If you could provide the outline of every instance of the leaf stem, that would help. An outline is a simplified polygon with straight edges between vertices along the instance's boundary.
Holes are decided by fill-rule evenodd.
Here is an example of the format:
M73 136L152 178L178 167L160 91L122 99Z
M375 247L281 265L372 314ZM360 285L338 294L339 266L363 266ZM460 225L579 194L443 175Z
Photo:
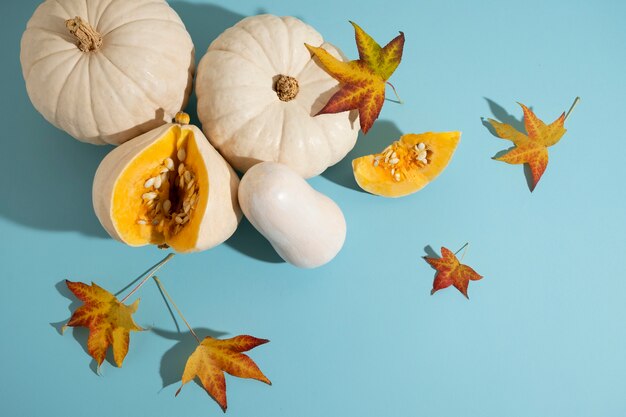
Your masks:
M190 325L187 321L182 313L167 291L166 291L158 277L154 276L153 278L160 289L165 295L169 301L174 307L181 318L191 333L197 341L199 345L201 342L199 338Z
M397 99L397 103L400 104L404 104L403 100L400 98L395 88L391 83L387 81L386 84L388 84L392 89Z
M143 286L147 281L150 278L163 266L176 254L170 253L150 270L146 274L146 275L137 286L130 291L130 293L125 296L119 303L123 303L131 296Z
M458 261L460 262L462 261L467 251L467 250L469 243L470 242L466 242L465 244L454 253L454 255L457 255L461 250L465 249L465 250L462 255L460 260Z
M565 121L567 120L569 116L572 111L580 101L580 97L576 97L570 108L566 114L564 120Z

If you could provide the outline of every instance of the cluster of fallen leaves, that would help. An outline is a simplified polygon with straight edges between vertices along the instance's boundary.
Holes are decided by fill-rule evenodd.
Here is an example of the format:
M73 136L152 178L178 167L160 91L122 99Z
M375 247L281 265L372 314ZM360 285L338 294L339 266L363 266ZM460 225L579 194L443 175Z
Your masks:
M138 309L139 299L128 305L124 304L126 297L121 301L113 294L94 283L88 284L66 280L67 287L83 304L74 311L70 319L64 327L85 327L89 329L87 344L87 350L100 367L104 361L108 349L112 348L114 360L118 367L121 367L129 349L130 333L145 330L135 323L132 316ZM206 391L220 406L225 412L227 407L226 386L224 372L237 377L254 379L270 384L270 380L264 375L252 359L243 353L270 341L246 335L241 335L228 339L218 339L206 336L202 341L198 338L193 329L189 327L190 332L197 340L198 346L188 359L182 375L182 384L176 393L176 397L184 385L197 377ZM129 295L133 293L147 281L159 267L173 256L169 255L147 274L144 279ZM159 279L154 277L163 292Z
M359 59L346 62L336 59L321 47L306 46L331 76L340 81L340 87L318 114L335 113L351 110L359 110L361 131L368 132L380 114L385 98L385 89L389 79L401 62L405 38L403 32L383 47L355 23L351 22L354 28ZM124 304L127 297L120 301L117 297L96 284L66 281L68 289L84 304L74 311L66 326L80 326L89 328L88 351L100 367L104 360L108 349L112 349L115 363L120 368L129 350L130 332L145 330L136 324L132 316L138 310L139 299L130 305ZM198 346L188 359L181 376L182 384L176 393L177 396L185 384L197 378L208 393L225 412L227 407L225 373L238 377L255 379L270 384L269 380L250 357L243 353L269 341L245 335L222 340L210 337L200 340L189 326L191 333L197 340ZM578 99L567 114L563 114L548 126L536 116L531 109L522 104L526 134L518 131L510 125L488 119L499 138L511 140L515 146L503 155L493 159L512 164L528 164L532 175L532 192L545 171L548 161L548 148L558 142L565 133L564 123ZM423 257L436 271L431 294L453 285L467 298L469 282L479 280L483 277L459 260L453 252L442 246L441 257ZM149 275L130 295L147 280Z
M394 86L387 81L401 63L405 38L403 32L383 47L354 22L349 22L354 26L359 59L346 62L335 58L322 48L305 44L311 54L317 58L326 71L340 83L340 88L317 114L337 113L350 110L358 110L361 130L366 134L378 118L384 103L386 85ZM556 144L565 133L564 122L579 99L577 98L567 114L564 113L548 126L538 118L531 109L520 103L524 113L524 122L527 135L508 125L488 118L498 137L513 141L515 147L503 155L493 159L511 164L528 164L532 175L531 192L535 187L547 167L548 159L547 148Z
M385 88L388 80L401 62L405 38L403 32L382 48L373 38L354 22L349 22L354 26L359 59L346 62L335 58L322 48L306 45L312 55L316 57L327 72L340 83L340 88L317 114L337 113L350 110L358 110L361 129L365 135L378 118L385 100ZM533 191L546 169L548 162L548 147L555 145L565 133L564 122L580 98L576 98L567 114L563 113L555 121L548 125L538 118L532 110L520 103L523 110L526 134L507 124L488 119L496 134L501 138L511 140L515 146L502 155L493 159L511 164L527 164L530 169L532 180L529 188ZM440 258L423 257L437 271L431 293L454 285L467 299L469 282L483 278L470 267L461 263L453 252L442 246Z

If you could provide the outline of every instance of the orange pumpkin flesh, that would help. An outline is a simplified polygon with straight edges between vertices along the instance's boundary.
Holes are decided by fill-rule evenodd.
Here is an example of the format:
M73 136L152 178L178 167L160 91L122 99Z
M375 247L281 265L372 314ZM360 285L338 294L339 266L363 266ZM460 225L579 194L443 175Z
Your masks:
M149 244L166 244L178 251L184 252L194 247L198 239L199 226L206 208L209 184L207 171L201 157L192 131L174 124L165 134L136 156L121 173L114 187L112 207L112 216L114 224L124 242L134 246ZM178 154L180 149L185 149L184 170L190 172L194 182L189 187L189 181L180 188L180 175L177 169L180 165ZM193 201L191 208L187 213L188 219L181 226L175 221L176 213L184 213L183 201ZM161 185L158 189L153 185L149 187L144 186L148 180L162 175ZM167 157L175 163L173 170L165 171ZM162 205L169 200L171 208L165 213ZM144 198L147 193L155 193L156 197L149 199Z
M403 135L399 140L394 142L379 154L368 155L353 160L353 170L356 181L361 188L373 194L388 197L400 197L417 192L439 175L447 166L457 146L461 136L461 132L427 132L427 133Z

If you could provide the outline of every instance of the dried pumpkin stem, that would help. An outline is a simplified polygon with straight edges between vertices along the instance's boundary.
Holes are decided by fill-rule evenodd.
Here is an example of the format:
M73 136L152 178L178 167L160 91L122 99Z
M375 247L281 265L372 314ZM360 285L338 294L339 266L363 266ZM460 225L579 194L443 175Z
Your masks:
M123 303L131 296L143 286L147 281L149 279L163 266L176 254L170 253L162 260L151 269L142 280L135 288L131 290L131 292L124 297L120 302Z
M403 100L400 98L394 86L390 82L386 82L392 89L397 99L397 103L400 104L404 104Z
M88 52L97 51L102 46L103 40L102 36L87 22L78 16L71 19L66 20L66 26L70 33L77 39L78 43L77 45L80 50L84 52Z
M185 318L180 310L169 294L165 289L160 281L156 275L153 278L160 289L174 307L178 314L181 318L191 333L200 345L201 342L199 338Z
M280 74L278 75L275 83L274 88L279 99L286 102L293 100L297 96L299 92L299 86L298 81L294 78L290 76Z
M576 106L579 102L580 101L580 97L576 97L570 108L566 114L564 120L565 121L566 121L572 111Z
M461 262L466 254L469 243L470 242L466 242L463 246L454 253L456 256L461 250L465 249L465 251L463 253L459 262Z

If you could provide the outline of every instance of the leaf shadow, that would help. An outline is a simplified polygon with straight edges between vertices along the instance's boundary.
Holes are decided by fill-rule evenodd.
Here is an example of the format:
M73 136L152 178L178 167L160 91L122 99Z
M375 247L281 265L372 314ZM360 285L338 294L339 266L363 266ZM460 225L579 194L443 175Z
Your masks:
M352 164L352 160L365 155L380 152L393 141L399 139L402 133L395 123L389 120L377 120L366 136L360 131L355 147L339 162L330 167L321 175L325 178L334 183L347 188L366 193L358 185L353 175Z
M424 247L424 252L425 252L427 257L438 259L440 258L440 255L436 253L436 252L432 247L431 245L428 245Z
M198 345L197 341L189 331L183 332L164 329L155 327L150 330L157 335L168 340L177 341L169 350L167 350L161 359L159 372L162 380L162 389L181 380L182 375L188 358L194 352ZM214 338L218 338L227 334L226 332L214 330L209 328L195 328L194 330L201 340L205 337L209 336Z
M101 375L97 362L92 358L88 351L87 344L89 333L89 329L82 327L72 327L71 332L73 338L81 347L86 355L91 359L89 367L92 372L97 375ZM68 306L69 316L71 316L74 311L82 304L67 287L66 280L61 280L55 284L55 288L59 294L71 301L70 305ZM58 334L62 336L70 330L69 328L63 329L69 320L69 317L66 319L61 321L48 323L57 331ZM115 363L111 349L107 349L106 362L115 367L118 367Z
M524 123L523 117L519 119L507 112L505 108L494 101L486 97L484 97L492 114L494 119L502 123L508 124L520 132L527 134ZM532 192L534 190L532 173L528 164L523 164L523 170L528 189ZM489 131L492 135L499 138L491 124L486 119L481 118L482 123ZM513 146L497 152L492 159L498 158L504 155L514 148ZM528 108L532 110L532 106Z

